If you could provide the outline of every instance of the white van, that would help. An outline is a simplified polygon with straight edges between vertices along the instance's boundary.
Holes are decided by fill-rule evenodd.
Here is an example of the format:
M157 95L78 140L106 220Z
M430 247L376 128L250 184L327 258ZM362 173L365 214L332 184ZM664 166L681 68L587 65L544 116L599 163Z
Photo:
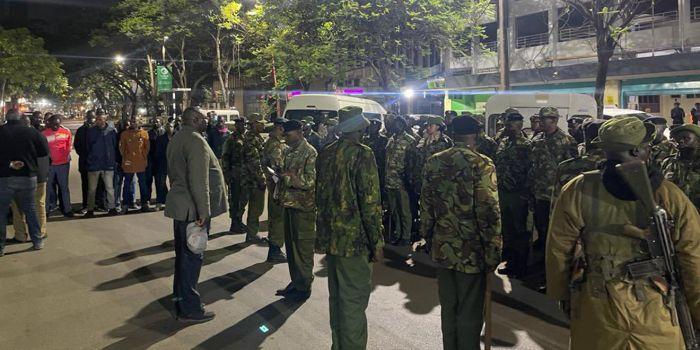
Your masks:
M337 117L338 110L348 106L356 106L363 109L363 113L367 118L382 119L388 113L380 104L375 101L367 99L344 95L324 94L303 94L291 98L287 103L284 115L285 119L295 120L299 120L306 116L313 116L317 123L326 118L332 118Z
M232 108L232 109L223 110L213 109L204 109L202 110L205 114L210 112L214 112L217 116L223 116L225 119L225 124L228 126L233 126L234 124L234 120L238 119L240 115L239 111L233 107Z
M567 128L567 118L578 115L585 116L591 116L595 117L597 114L597 106L593 97L583 94L528 93L510 93L508 94L497 94L493 96L487 101L485 110L486 122L486 130L487 134L492 136L496 134L496 128L497 122L501 114L508 108L514 108L520 111L524 118L524 128L527 132L530 128L530 117L537 114L542 107L554 107L558 109L561 117L558 122L559 127L566 132Z

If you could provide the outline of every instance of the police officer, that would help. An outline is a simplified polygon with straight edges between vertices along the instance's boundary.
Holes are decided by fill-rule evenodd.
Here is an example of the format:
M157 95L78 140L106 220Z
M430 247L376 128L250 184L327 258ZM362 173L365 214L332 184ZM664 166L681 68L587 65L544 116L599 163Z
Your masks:
M571 349L684 349L683 337L669 307L673 307L672 296L666 295L665 279L658 274L643 278L633 278L628 272L627 264L650 259L645 239L649 222L645 209L615 168L617 164L646 160L649 154L649 144L654 138L654 125L644 123L634 116L607 120L601 127L596 142L606 155L602 170L584 173L565 185L553 211L546 253L547 295L563 302L571 318ZM657 203L667 211L670 220L675 223L670 235L674 238L677 259L682 270L680 274L695 328L699 325L700 313L700 218L692 204L678 187L658 175L650 174L650 180ZM572 262L577 241L582 243L586 266L581 276L571 274Z
M411 227L413 222L407 185L409 184L409 173L407 167L408 153L415 143L415 139L407 133L407 124L405 118L401 117L396 117L392 124L394 130L394 134L388 142L386 154L386 184L389 209L392 220L392 225L394 233L391 240L391 244L405 246L410 244Z
M314 248L316 233L316 205L315 201L316 181L316 164L317 152L303 137L301 122L294 120L283 123L285 136L288 147L284 152L280 178L279 199L283 209L285 245L287 252L291 283L284 289L277 293L293 301L302 301L308 299L311 293L311 285L313 280Z
M444 349L480 349L480 335L483 324L484 299L487 277L501 261L502 240L500 230L500 217L495 168L489 158L475 151L480 125L474 117L460 117L453 120L454 143L453 147L430 158L425 165L421 203L421 234L425 239L414 244L414 250L429 241L432 245L431 256L438 265L437 274L441 314Z
M598 135L598 131L604 120L599 119L586 121L583 126L585 142L585 151L584 155L567 160L559 164L556 171L556 184L552 193L551 204L555 203L563 186L581 173L598 169L605 160L605 155L602 149L599 148L598 145L592 142Z
M264 144L262 158L262 164L264 168L267 182L268 233L268 243L269 247L268 252L267 261L273 263L282 263L286 262L286 258L280 249L284 243L284 222L283 209L275 196L277 185L273 176L267 169L271 169L276 172L281 171L283 164L283 153L288 148L284 141L283 136L284 132L283 125L287 120L283 118L276 118L268 139Z
M243 163L243 136L245 132L245 119L239 118L235 120L235 126L234 130L224 143L222 155L222 166L228 189L229 194L228 198L229 202L229 216L231 219L231 225L228 231L235 234L241 234L246 233L247 229L243 223L242 218L247 202L244 194L242 185Z
M304 136L309 143L318 151L320 151L322 142L322 138L313 128L315 125L315 121L313 116L306 116L301 119L304 124L303 132L304 130Z
M665 118L657 116L649 116L644 121L655 125L656 131L656 136L651 145L651 153L648 161L651 169L654 171L661 171L662 162L666 159L675 155L678 151L677 146L674 142L666 138L664 134L667 129L667 121Z
M508 109L503 116L505 128L502 134L494 160L498 179L498 189L500 208L503 220L502 233L504 246L503 257L506 262L506 268L498 270L500 274L508 275L514 277L520 277L526 272L527 260L529 249L530 236L526 227L528 212L528 198L529 192L526 186L530 153L530 140L522 133L523 117L517 109Z
M585 116L578 115L574 115L567 119L568 132L575 140L579 144L584 143L583 124L586 118Z
M363 139L363 143L371 148L375 157L376 162L379 173L380 183L380 189L383 203L386 201L385 174L386 148L389 140L382 130L382 120L379 118L368 118L370 125L367 129L367 134Z
M358 107L344 107L339 112L339 124L336 128L341 134L340 140L331 144L322 151L317 160L317 187L316 202L318 207L317 224L316 253L326 254L328 271L330 318L333 349L365 349L367 341L367 322L365 313L372 288L372 263L382 260L382 249L384 245L381 226L381 211L378 174L375 161L371 149L360 142L364 130L369 126L369 122L362 114L362 109Z
M410 163L411 184L415 193L420 194L422 186L422 174L425 163L429 157L437 153L452 147L453 143L451 139L444 133L445 126L443 117L430 116L426 122L425 136L420 139L415 147L409 151Z
M674 107L670 112L673 125L680 125L684 124L685 115L685 111L680 106L680 102L676 101L675 103L674 101Z
M248 119L249 125L249 130L243 135L242 158L242 167L241 182L243 193L248 204L246 224L247 228L246 233L246 242L253 242L258 240L257 235L259 231L259 219L263 212L264 208L264 198L266 187L266 181L262 167L262 157L264 141L260 134L264 129L263 116L257 113L252 113Z
M538 249L544 248L548 225L551 203L551 196L556 180L556 170L559 163L578 155L577 145L574 139L562 131L557 125L560 116L558 110L553 107L542 107L538 113L541 120L542 131L533 138L531 146L531 164L528 175L529 186L534 202L533 218L535 227L538 233L538 239L533 246Z
M531 132L532 132L530 139L534 139L542 130L541 121L539 114L537 114L530 117Z
M694 124L687 124L676 128L671 131L671 136L678 142L678 153L674 156L665 160L662 167L664 176L683 190L697 208L700 209L700 127Z

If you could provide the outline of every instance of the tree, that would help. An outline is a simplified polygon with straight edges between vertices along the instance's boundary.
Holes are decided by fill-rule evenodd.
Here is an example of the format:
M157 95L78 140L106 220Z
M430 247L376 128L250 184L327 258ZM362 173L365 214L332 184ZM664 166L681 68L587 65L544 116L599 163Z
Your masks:
M25 28L13 29L9 30L0 28L0 101L5 101L5 97L8 93L14 96L22 94L35 94L41 92L47 92L57 94L64 92L68 86L61 63L44 49L44 42L41 38L35 37Z
M621 37L630 30L630 25L633 19L650 9L653 2L634 0L564 0L565 3L571 6L584 16L594 28L596 33L597 70L594 95L597 105L597 113L599 118L603 116L605 86L609 67L609 61L619 46Z

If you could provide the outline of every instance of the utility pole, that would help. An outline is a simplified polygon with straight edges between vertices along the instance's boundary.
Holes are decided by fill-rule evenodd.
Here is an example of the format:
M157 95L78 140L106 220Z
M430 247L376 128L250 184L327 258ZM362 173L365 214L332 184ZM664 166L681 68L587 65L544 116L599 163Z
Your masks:
M499 89L502 91L506 91L510 89L510 81L509 77L510 69L508 43L508 30L507 32L508 24L508 0L498 0L498 53L499 59L500 85Z

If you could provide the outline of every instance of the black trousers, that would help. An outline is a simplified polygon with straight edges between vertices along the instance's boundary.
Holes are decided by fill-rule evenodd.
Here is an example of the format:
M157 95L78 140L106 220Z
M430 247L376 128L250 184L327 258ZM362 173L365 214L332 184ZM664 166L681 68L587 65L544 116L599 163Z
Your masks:
M546 241L547 234L550 217L551 201L545 200L541 200L537 199L535 202L533 215L534 225L537 231L538 235L537 243L543 248L544 248Z
M178 314L184 316L194 316L203 314L204 310L197 287L199 277L203 260L203 254L196 254L190 251L187 246L186 233L188 222L174 220L175 269L174 277L173 290L176 302L176 306Z

